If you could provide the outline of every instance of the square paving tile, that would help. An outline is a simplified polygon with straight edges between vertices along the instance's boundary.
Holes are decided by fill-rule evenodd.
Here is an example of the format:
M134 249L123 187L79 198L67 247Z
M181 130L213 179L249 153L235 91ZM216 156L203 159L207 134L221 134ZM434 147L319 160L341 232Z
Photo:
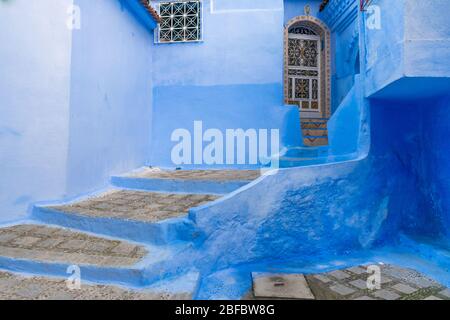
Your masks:
M331 285L330 289L338 294L342 296L346 296L356 292L357 291L347 286L341 284L337 284L332 286Z
M279 274L257 273L252 273L253 283L253 289L255 297L262 298L273 298L296 299L310 300L315 298L309 287L309 286L305 278L302 274Z
M416 289L408 285L402 283L398 283L398 284L392 286L391 288L392 288L401 293L407 294L411 294L417 291L419 289Z
M396 300L400 298L401 296L395 292L383 289L379 290L378 290L372 293L375 297L385 300Z
M329 273L327 274L339 280L341 280L345 279L350 278L350 276L349 274L345 272L340 270L336 270Z

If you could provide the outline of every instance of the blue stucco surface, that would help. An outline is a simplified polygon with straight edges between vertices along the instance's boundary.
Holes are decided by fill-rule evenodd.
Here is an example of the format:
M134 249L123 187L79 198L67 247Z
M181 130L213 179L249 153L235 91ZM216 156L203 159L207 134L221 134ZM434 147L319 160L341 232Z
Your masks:
M31 203L48 198L64 196L66 180L65 176L68 142L68 123L70 94L69 90L71 62L70 55L72 34L66 27L66 9L72 1L51 1L33 2L19 0L0 3L0 37L1 41L0 58L0 170L0 221L11 221L26 216L28 207Z
M139 24L125 1L102 1L96 2L77 0L73 3L81 8L82 16L82 28L73 32L71 73L68 158L67 163L67 194L72 195L96 189L108 184L111 174L124 172L143 165L146 161L150 152L152 105L152 32ZM98 16L107 16L109 19L99 19Z
M124 1L66 1L46 0L34 5L21 0L0 3L1 26L2 32L0 57L2 74L0 81L1 112L0 123L0 170L2 174L0 181L0 221L10 221L27 216L31 204L44 200L61 199L89 192L108 184L111 174L124 172L144 164L148 158L151 136L152 56L151 47L153 32L136 18L137 13ZM80 7L81 29L72 29L66 27L70 17L68 9L73 5Z

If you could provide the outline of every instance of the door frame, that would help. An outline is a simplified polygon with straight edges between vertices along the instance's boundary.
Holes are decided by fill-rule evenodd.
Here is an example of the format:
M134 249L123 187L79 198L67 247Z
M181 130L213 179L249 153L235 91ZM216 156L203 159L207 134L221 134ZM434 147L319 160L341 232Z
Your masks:
M320 53L319 86L319 112L305 112L300 110L300 116L303 118L324 118L329 119L331 112L331 59L330 55L331 47L331 33L328 27L323 22L316 18L311 16L299 16L292 19L286 24L284 34L284 98L286 104L292 104L288 97L289 89L289 78L288 71L289 67L288 62L288 54L289 38L295 34L289 34L289 29L295 26L303 26L312 30L320 37L319 43L321 47ZM303 39L308 35L301 35ZM298 106L295 102L294 104Z

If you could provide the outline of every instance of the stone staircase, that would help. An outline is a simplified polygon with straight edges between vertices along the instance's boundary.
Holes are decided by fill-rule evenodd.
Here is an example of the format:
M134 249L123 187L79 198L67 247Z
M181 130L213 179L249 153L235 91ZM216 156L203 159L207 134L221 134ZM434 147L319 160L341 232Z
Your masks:
M328 119L324 118L311 118L309 119L301 119L301 126L303 138L303 142L305 146L310 147L324 146L328 145L328 136L327 123Z
M37 299L60 297L83 299L101 294L99 290L104 288L106 297L110 295L122 299L142 299L195 298L199 277L198 271L190 265L176 265L178 257L194 246L200 235L188 214L192 208L199 207L215 201L224 195L235 190L259 177L259 171L246 170L238 171L225 170L215 171L194 170L190 171L164 171L148 168L144 168L128 175L112 177L110 188L90 196L65 203L58 202L34 206L30 219L19 224L0 226L0 269L7 271L0 274L0 298L27 298L20 294L23 287L35 283L36 293L30 293L28 298ZM83 283L81 291L68 291L63 284L73 266L79 266ZM23 277L23 273L36 276L30 279ZM60 292L53 292L57 288L61 288ZM16 289L10 290L13 283ZM52 292L50 296L44 292Z

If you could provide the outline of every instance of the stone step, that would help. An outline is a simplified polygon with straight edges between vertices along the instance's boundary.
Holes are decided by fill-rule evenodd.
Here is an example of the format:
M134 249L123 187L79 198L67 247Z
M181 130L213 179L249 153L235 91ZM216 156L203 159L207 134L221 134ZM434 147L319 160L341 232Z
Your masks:
M328 121L328 119L326 118L304 118L300 119L300 120L302 124L305 123L327 123Z
M33 217L43 222L131 240L148 243L165 244L179 240L190 241L196 238L195 226L187 217L190 208L197 207L218 199L218 195L198 194L178 194L160 193L130 190L111 190L103 194L72 203L52 206L36 206L33 211Z
M303 137L314 136L319 136L328 137L328 131L325 127L325 129L321 128L322 129L302 129L302 131Z
M302 123L301 128L303 129L301 130L308 129L327 129L327 123L318 123L310 122L308 123Z
M43 225L30 222L11 226L0 227L0 269L37 275L67 277L69 267L79 267L83 280L98 283L117 283L122 285L139 287L152 284L163 279L185 273L189 271L189 265L178 266L177 258L185 251L190 249L192 245L179 242L164 246L160 246L138 243L133 243L122 239L105 237L85 233L61 227Z
M148 288L130 288L114 285L102 285L86 282L82 280L79 287L74 287L68 284L67 278L62 278L38 276L27 276L8 272L0 271L0 300L188 300L193 299L197 285L198 279L198 275L189 275L177 278L170 282L158 283ZM183 283L183 286L174 286L173 283L179 283Z
M163 170L156 168L144 167L130 174L112 177L111 181L114 186L123 188L162 192L198 193L219 194L227 194L245 185L258 178L260 175L260 170Z
M319 137L307 136L309 137L304 137L303 140L305 146L309 146L313 147L320 146L324 146L328 145L328 137L317 136Z
M122 240L104 238L63 228L32 224L19 224L0 228L0 269L5 269L13 271L23 271L31 273L56 274L65 274L68 266L75 265L85 268L87 278L98 279L112 279L120 274L127 275L131 283L139 283L138 275L136 271L140 262L149 255L149 248L142 245L135 244ZM101 270L108 270L106 273Z

